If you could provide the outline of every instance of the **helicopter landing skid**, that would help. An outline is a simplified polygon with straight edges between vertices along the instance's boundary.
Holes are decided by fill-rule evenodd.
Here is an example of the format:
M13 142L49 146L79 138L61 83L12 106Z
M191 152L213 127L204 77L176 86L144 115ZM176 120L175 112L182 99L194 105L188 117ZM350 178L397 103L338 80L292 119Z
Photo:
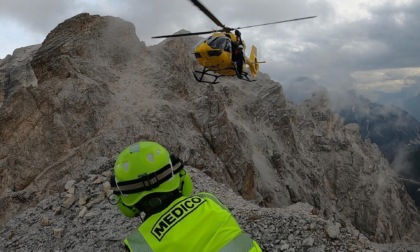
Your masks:
M198 82L208 83L211 84L215 84L220 83L216 80L222 76L220 75L208 73L210 70L206 68L205 68L201 71L196 71L198 70L193 71L193 74L195 78ZM210 81L203 80L204 76L210 76L214 78L212 82ZM196 74L197 72L199 75L198 77Z
M225 75L221 75L209 73L210 70L208 68L204 68L202 71L198 71L198 70L193 71L193 74L195 78L198 82L213 84L217 84L221 82L216 81L221 77ZM239 74L236 76L237 78L245 81L252 82L256 81L257 80L252 80L248 77L248 73L247 72L243 72L239 77ZM213 81L210 81L204 80L204 76L209 76L214 78ZM198 77L197 75L198 73Z

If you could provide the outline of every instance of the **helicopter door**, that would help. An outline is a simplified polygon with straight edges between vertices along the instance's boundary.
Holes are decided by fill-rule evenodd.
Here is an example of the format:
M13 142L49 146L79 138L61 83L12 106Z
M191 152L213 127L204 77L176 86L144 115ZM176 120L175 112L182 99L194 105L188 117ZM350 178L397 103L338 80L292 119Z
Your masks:
M225 41L224 50L225 51L226 51L230 53L232 53L232 43L230 39L228 39Z

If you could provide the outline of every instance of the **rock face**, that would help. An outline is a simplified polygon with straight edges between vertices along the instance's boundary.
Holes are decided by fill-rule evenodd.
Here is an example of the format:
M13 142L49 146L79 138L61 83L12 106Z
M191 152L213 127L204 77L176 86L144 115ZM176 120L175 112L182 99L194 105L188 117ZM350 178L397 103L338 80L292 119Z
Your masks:
M344 124L355 123L359 125L359 129L362 139L369 139L378 146L381 151L390 164L392 168L401 178L420 181L420 123L408 113L395 106L383 105L373 102L353 91L336 91L331 94L333 111L339 114L344 120ZM295 102L300 103L311 96L309 95L316 91L325 90L326 88L319 85L313 80L306 78L299 78L285 89L287 96ZM382 94L388 103L395 103L394 98L402 96L415 94L416 88L414 86L409 89L393 94ZM407 187L406 189L415 202L417 207L420 207L420 194L412 188Z
M315 212L333 221L330 238L338 237L337 228L356 228L367 238L382 242L417 238L413 235L419 231L417 211L397 177L391 170L376 145L361 140L356 124L344 125L340 117L330 111L328 94L320 92L297 108L285 99L281 85L262 73L253 84L225 77L219 85L209 85L195 82L191 72L196 66L190 52L199 37L168 39L156 46L148 47L137 38L133 25L118 18L80 14L58 25L47 37L39 48L35 48L27 57L24 71L12 82L3 77L0 84L3 103L0 109L0 181L1 212L0 227L4 227L17 213L36 205L47 197L61 197L69 180L84 181L87 175L112 169L115 157L125 146L140 140L157 141L182 158L187 164L200 170L219 182L227 185L244 198L260 206L273 208L304 202L313 206ZM0 62L2 76L10 76L15 69L16 54ZM79 199L70 196L62 203L54 204L54 212L60 212L56 207L72 209ZM53 231L57 238L65 236L67 231L58 229ZM35 76L30 85L24 81L24 76ZM317 242L310 239L301 242L310 247ZM98 215L91 213L89 219L103 221ZM77 215L86 217L90 212L84 210ZM279 246L286 250L287 243L283 241Z
M99 167L88 166L79 182L70 179L63 187L65 191L59 194L47 197L36 206L23 212L10 221L0 234L0 251L125 251L121 241L142 221L138 218L130 219L123 216L115 206L109 203L106 197L110 191L108 181L111 171L106 165ZM191 175L197 191L211 191L229 208L243 229L256 240L264 251L379 251L413 251L417 251L420 246L413 244L375 244L368 240L363 234L351 227L344 227L333 219L326 220L313 213L314 208L306 203L299 203L283 208L262 208L243 199L225 185L217 183L202 172L191 167L185 167ZM73 204L66 206L68 199L73 199Z
M30 63L32 59L33 55L38 49L41 45L35 45L22 48L15 50L13 56L9 55L4 59L0 61L0 108L4 101L9 98L18 90L22 87L37 86L37 80L35 76Z
M420 148L420 124L416 119L406 112L395 106L386 106L375 103L353 92L335 96L342 101L346 100L346 106L338 107L337 111L344 119L346 123L356 123L360 125L361 136L363 139L370 138L373 142L378 144L378 146L390 163L396 162L398 158L398 154L405 152L410 153ZM414 179L420 179L416 173L420 174L420 171L416 172L415 169L419 164L414 163L405 169L408 170L404 176ZM393 167L398 172L403 169L400 167ZM335 103L341 103L339 100Z

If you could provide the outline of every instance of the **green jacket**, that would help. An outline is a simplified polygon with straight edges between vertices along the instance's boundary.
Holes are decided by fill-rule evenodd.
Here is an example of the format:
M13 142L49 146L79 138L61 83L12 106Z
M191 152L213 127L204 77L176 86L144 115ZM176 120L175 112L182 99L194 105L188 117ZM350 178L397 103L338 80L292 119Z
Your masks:
M200 193L194 196L186 197L182 196L176 200L164 210L151 216L136 230L128 237L124 241L131 252L150 252L154 251L169 252L179 251L186 252L190 251L199 252L214 252L218 251L227 252L260 252L261 250L257 243L250 238L247 234L243 233L240 227L230 212L214 195L207 193Z

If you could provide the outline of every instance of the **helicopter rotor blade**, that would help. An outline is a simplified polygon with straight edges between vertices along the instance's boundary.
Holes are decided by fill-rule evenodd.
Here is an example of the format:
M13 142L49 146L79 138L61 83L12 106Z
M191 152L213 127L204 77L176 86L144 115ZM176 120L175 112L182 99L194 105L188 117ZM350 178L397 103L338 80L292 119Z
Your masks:
M225 25L221 23L222 22L218 20L204 5L197 0L191 0L192 3L197 7L213 21L214 23L223 28L225 28Z
M280 21L267 23L255 25L253 25L241 27L235 28L238 29L242 29L254 27L261 26L269 25L274 24L289 22L302 20L307 19L315 18L317 16L308 16L310 17L306 17L293 19Z
M212 31L205 31L201 32L187 33L179 34L167 35L155 36L151 38L163 38L180 37L187 36L200 35L213 33L217 31L220 31L218 30L214 30Z

